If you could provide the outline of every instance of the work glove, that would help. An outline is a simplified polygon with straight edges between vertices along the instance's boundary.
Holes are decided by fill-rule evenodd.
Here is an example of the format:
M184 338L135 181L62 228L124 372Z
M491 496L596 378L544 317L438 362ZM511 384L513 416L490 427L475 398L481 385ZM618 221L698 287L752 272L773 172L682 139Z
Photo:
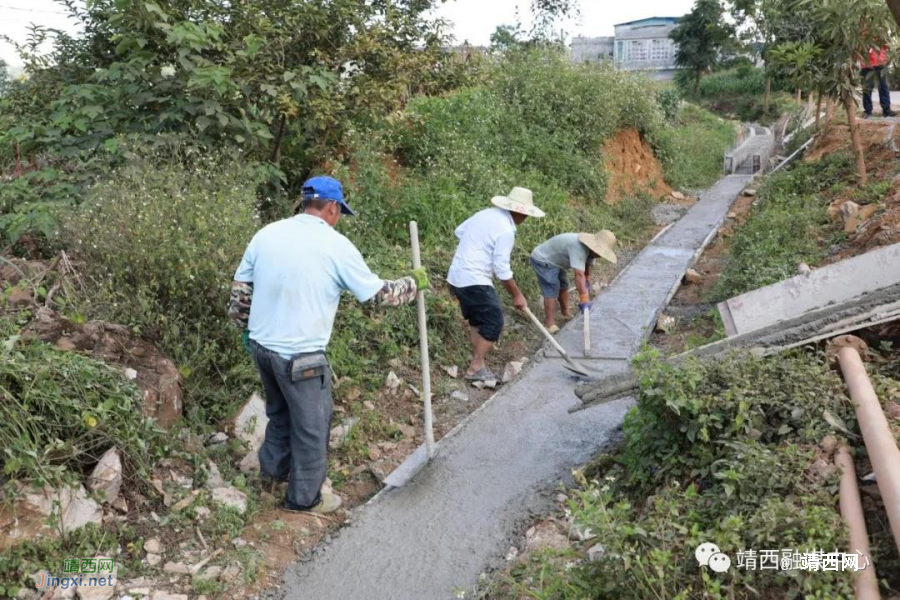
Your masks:
M429 288L430 284L427 272L424 266L413 270L407 275L415 281L417 287L417 291L422 291Z
M248 354L252 354L252 350L250 344L249 330L245 329L242 333L241 338L242 345Z
M584 302L579 304L579 308L581 311L583 313L588 310L592 309L592 302L588 301L589 302Z

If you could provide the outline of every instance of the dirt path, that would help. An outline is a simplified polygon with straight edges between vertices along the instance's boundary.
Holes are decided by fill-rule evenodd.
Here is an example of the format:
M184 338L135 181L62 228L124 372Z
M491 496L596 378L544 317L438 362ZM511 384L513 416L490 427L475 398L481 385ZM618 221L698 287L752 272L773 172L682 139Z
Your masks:
M604 446L620 425L631 401L623 400L572 415L567 410L577 402L572 392L576 380L562 368L559 359L538 359L531 368L465 421L457 433L441 441L438 456L405 488L387 491L352 515L352 523L315 554L312 560L289 568L282 591L285 598L326 600L351 599L390 600L449 599L473 588L480 574L498 564L521 524L534 512L550 509L551 491L560 478ZM592 315L594 358L586 361L599 376L624 369L628 360L640 346L656 318L678 286L683 275L725 218L733 200L751 178L731 175L721 180L679 221L647 246L597 299ZM577 320L557 336L573 355L581 355L581 325Z

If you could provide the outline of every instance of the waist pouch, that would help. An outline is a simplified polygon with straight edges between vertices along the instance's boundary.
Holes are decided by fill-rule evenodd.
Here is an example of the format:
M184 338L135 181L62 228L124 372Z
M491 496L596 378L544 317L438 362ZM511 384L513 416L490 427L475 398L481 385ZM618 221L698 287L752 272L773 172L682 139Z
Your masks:
M324 378L328 375L327 371L329 366L326 356L320 352L313 354L306 354L293 357L290 364L291 381L295 383L301 381L318 377Z

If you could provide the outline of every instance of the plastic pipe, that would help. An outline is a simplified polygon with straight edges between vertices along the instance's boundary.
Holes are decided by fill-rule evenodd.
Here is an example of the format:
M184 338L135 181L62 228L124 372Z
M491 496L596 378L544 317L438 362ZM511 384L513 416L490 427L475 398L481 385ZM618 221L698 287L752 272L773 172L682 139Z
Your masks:
M435 453L435 443L433 429L430 365L427 331L427 320L424 290L419 290L417 294L417 314L420 343L420 355L423 384L422 394L423 398L426 457L431 460ZM421 266L420 250L417 223L413 221L409 223L411 240L413 268L418 270Z
M866 568L855 573L855 600L881 600L874 563L871 560L868 536L857 481L855 467L847 446L842 445L836 454L835 461L842 471L840 486L840 512L849 529L850 552L860 555L860 565L869 564ZM868 557L868 562L863 558Z
M865 367L857 350L850 346L844 346L838 350L838 361L855 407L858 423L863 436L869 459L872 465L898 551L900 551L900 453L884 413L869 379Z

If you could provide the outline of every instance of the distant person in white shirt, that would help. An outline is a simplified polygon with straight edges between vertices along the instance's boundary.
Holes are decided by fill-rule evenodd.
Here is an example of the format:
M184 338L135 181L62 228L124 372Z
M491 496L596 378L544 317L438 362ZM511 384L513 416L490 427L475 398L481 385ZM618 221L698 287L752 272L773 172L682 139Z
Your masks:
M515 241L516 226L530 217L542 218L546 213L534 206L532 191L517 186L506 196L493 197L492 202L496 207L480 211L460 225L455 232L459 242L447 279L451 290L459 302L463 316L469 324L472 356L465 378L471 381L497 380L497 376L488 369L485 363L485 356L499 339L504 323L500 302L493 284L495 275L513 297L513 305L520 311L527 306L527 301L515 283L510 265L511 254Z

